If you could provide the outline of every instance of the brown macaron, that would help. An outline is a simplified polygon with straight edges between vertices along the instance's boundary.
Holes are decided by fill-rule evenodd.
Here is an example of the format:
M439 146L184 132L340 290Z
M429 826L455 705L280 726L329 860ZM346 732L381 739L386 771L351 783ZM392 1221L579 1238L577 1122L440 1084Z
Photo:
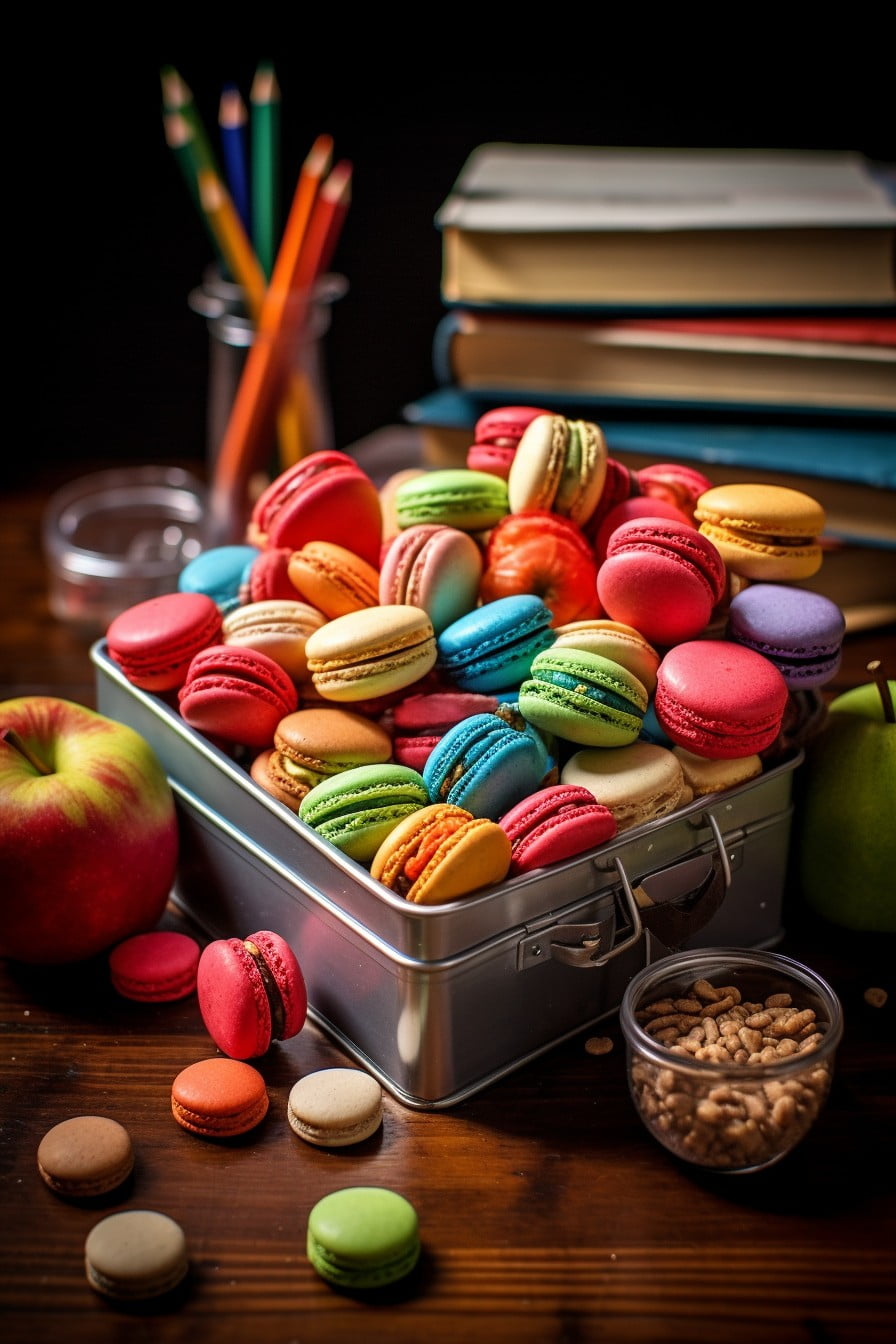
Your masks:
M78 1115L57 1124L44 1135L37 1150L37 1164L40 1175L49 1188L59 1196L71 1199L88 1199L109 1193L121 1186L133 1170L135 1158L131 1138L125 1127L112 1118L96 1115Z

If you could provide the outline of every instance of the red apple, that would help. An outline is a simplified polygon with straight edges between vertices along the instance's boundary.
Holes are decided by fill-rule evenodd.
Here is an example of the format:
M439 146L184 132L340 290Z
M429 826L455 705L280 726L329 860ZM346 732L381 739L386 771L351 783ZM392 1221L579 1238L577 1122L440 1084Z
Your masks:
M173 795L163 768L150 745L135 730L74 702L46 696L28 696L0 702L0 956L31 964L63 964L95 956L127 936L154 928L163 913L174 878L178 855L178 829Z

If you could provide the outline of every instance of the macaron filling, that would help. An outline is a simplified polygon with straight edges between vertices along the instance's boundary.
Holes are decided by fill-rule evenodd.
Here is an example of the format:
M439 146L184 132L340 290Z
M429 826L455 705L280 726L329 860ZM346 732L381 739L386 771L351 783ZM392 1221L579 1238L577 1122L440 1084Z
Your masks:
M260 976L263 988L269 1004L271 1023L271 1035L273 1039L282 1039L285 1022L285 1009L283 999L276 981L261 950L249 939L243 941L243 946L253 961Z

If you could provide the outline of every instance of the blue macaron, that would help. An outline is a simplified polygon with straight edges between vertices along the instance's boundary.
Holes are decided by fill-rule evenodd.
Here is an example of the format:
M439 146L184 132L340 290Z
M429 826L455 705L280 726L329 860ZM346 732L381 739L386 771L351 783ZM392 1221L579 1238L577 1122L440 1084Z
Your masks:
M845 626L845 618L839 606L827 596L808 589L777 583L753 583L734 596L729 605L726 632L729 639L762 654L778 668L791 691L822 686L834 677L840 667Z
M532 594L518 594L505 597L486 603L460 617L442 631L437 640L437 670L461 689L484 693L511 694L528 675L535 655L553 644L555 635L551 625L554 613L541 598Z
M496 821L509 808L540 787L555 764L543 736L512 707L506 706L497 712L472 715L451 727L437 743L424 764L423 776L431 802L447 802L463 808L475 816Z
M217 546L201 552L187 563L178 577L178 590L185 592L200 593L210 596L216 603L222 614L226 614L241 604L243 584L248 587L249 572L254 561L261 553L258 547L246 544Z

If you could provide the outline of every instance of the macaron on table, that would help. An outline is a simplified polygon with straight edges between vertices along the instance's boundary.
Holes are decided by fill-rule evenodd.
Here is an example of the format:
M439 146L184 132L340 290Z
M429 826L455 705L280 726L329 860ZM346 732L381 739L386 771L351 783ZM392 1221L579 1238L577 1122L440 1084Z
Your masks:
M801 751L775 751L790 691L778 666L746 641L749 621L710 621L727 600L726 564L687 485L688 516L663 516L671 484L660 479L650 512L630 517L610 533L604 565L587 555L605 481L618 489L599 427L542 412L525 417L507 478L474 468L408 473L394 490L395 530L385 539L374 484L343 454L324 454L285 473L258 502L246 541L302 577L298 603L322 602L321 621L297 634L303 666L291 674L239 626L239 614L264 604L244 581L242 605L222 616L206 593L178 594L186 602L210 605L209 637L159 692L128 675L120 628L92 648L100 711L141 731L165 765L177 801L184 855L173 900L212 940L199 964L199 997L213 1037L236 1063L287 1037L306 1015L400 1103L416 1109L446 1109L618 1007L628 980L645 963L682 946L771 946L780 936L793 774ZM244 944L246 929L276 930L299 957L303 991L285 1013L265 995L282 978ZM560 574L561 620L533 578L496 597L482 585L490 563L534 575L550 548L581 572ZM129 652L160 641L156 619L132 623ZM759 625L782 647L767 611ZM594 584L594 605L581 604L581 589ZM355 596L329 601L346 580ZM599 583L605 565L609 578L603 603Z

